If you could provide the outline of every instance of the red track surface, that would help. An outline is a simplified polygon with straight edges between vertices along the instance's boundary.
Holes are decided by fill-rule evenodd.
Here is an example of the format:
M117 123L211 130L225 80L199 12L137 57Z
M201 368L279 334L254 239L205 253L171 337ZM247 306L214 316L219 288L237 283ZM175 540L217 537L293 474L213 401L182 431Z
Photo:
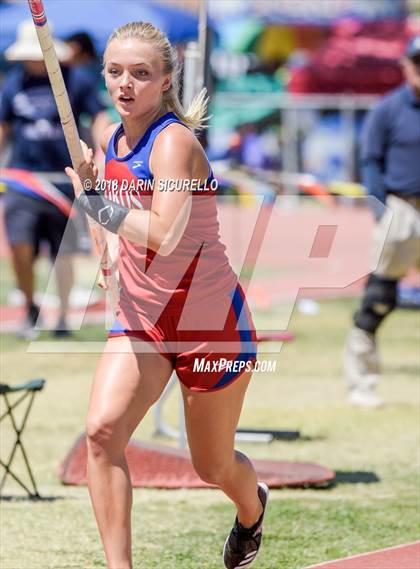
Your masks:
M269 220L256 261L254 273L259 280L253 280L249 290L252 294L253 285L261 286L273 304L293 300L297 291L299 297L318 299L357 296L362 290L364 279L371 269L370 249L374 224L372 216L367 208L338 206L327 208L316 207L308 202L294 209L274 209ZM226 205L219 208L219 215L222 241L226 244L228 256L235 269L239 271L248 252L248 245L252 236L256 231L256 222L259 211L259 207L239 207ZM414 284L419 282L418 274L413 273L406 280L407 284Z
M290 303L290 310L296 298L311 298L315 299L348 297L360 295L365 277L369 271L369 255L373 224L371 214L366 208L354 207L336 207L324 208L304 204L298 208L286 210L275 208L272 212L268 225L259 229L264 234L261 249L251 254L256 264L254 272L247 294L251 306L267 310L279 303ZM236 271L240 272L249 248L251 236L258 232L256 222L259 212L259 206L241 207L226 205L218 206L222 240L226 245L228 256ZM24 316L21 308L5 306L2 310L3 331L12 332ZM2 204L0 199L0 258L7 258L9 253L4 233ZM419 286L419 276L411 273L406 280L407 284ZM94 315L90 309L86 322L97 322L98 312ZM288 321L279 324L282 329L287 327Z
M314 565L305 569L400 569L419 569L420 565L420 541L414 543L405 545L397 546L386 549L347 558L322 564Z

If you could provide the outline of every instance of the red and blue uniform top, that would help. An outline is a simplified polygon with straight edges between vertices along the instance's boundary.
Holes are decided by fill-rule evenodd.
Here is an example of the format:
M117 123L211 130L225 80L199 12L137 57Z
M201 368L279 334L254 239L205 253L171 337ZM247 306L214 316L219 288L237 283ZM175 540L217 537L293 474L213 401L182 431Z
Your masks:
M241 288L227 258L225 247L220 240L216 201L217 184L209 164L209 174L202 184L197 183L192 194L191 210L183 234L170 254L165 255L122 237L119 238L119 255L118 259L120 298L117 320L109 336L130 335L154 344L160 353L171 360L181 381L191 389L204 391L223 388L241 374L237 371L244 362L255 361L256 339L254 325ZM106 152L105 189L107 198L127 207L150 210L154 192L165 190L154 186L154 178L148 164L155 138L172 123L183 124L174 113L167 113L151 124L133 150L121 158L116 151L118 139L124 132L121 124L111 138ZM194 371L194 362L201 357L209 364L221 358L228 363L227 369L198 373Z
M224 245L220 241L216 202L216 182L209 164L209 175L201 188L193 193L190 217L181 239L171 254L164 256L125 238L120 238L119 265L121 296L121 305L129 306L139 312L158 315L163 305L166 312L181 312L188 298L188 306L210 304L217 298L230 294L237 284L237 278L229 264ZM153 186L154 179L149 167L149 160L155 138L170 124L177 123L184 124L172 113L167 113L151 124L133 150L124 157L118 157L116 151L116 142L123 132L122 124L117 128L110 140L106 154L105 179L111 182L106 187L107 197L127 207L150 210L154 191L162 190Z

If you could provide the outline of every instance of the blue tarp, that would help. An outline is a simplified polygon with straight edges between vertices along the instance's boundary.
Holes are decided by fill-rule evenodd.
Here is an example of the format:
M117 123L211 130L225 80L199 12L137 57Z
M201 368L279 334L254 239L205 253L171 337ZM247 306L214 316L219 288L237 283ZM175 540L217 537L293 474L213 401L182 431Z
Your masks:
M48 19L53 28L55 37L63 38L77 32L87 32L91 35L99 54L102 53L108 37L113 29L131 21L145 21L151 23L167 34L172 43L179 43L198 38L198 19L194 13L154 2L145 0L44 0L44 5ZM0 3L0 50L2 54L6 48L16 40L17 25L24 20L31 18L27 1L23 0L14 4Z

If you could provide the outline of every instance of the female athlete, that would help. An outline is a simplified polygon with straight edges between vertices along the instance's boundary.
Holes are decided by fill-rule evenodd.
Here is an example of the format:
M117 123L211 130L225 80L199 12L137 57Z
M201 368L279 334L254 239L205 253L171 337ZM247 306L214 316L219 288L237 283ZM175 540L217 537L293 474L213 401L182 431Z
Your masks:
M204 91L195 99L186 113L178 101L178 71L175 53L166 37L151 24L135 22L122 26L111 35L104 56L104 75L108 91L122 122L105 130L102 143L106 158L104 180L99 180L91 149L83 145L85 161L78 171L67 168L79 203L90 216L119 238L118 260L120 297L116 323L111 331L94 379L86 422L89 490L109 569L132 569L131 519L132 489L124 452L130 437L149 409L158 400L174 369L180 381L185 405L185 420L193 466L202 480L221 489L235 504L238 515L222 552L227 569L249 566L254 560L261 544L262 525L268 494L267 486L258 482L253 466L247 457L234 449L235 432L256 356L255 331L243 292L229 264L220 239L216 208L217 185L204 152L192 130L203 125L206 103Z

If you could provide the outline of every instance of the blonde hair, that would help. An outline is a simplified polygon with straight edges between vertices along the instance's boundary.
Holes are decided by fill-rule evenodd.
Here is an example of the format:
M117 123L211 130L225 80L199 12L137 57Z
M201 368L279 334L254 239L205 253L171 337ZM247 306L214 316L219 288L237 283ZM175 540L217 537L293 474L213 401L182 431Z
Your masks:
M163 92L162 105L163 112L172 112L184 123L192 129L199 129L206 128L205 122L208 118L206 115L208 100L206 88L204 88L196 95L190 104L187 111L185 111L179 99L179 82L180 68L176 51L171 45L166 35L150 23L140 22L132 22L115 29L109 38L106 47L107 48L114 39L120 40L135 39L152 44L161 55L163 63L163 74L172 74L172 79L170 88Z

